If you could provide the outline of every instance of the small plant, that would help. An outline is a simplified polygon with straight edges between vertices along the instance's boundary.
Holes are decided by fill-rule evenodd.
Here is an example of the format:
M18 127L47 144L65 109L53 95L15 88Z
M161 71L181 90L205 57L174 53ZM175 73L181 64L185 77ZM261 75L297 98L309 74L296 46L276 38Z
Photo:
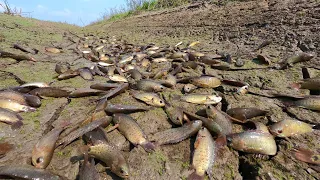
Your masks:
M22 8L18 9L16 7L13 9L11 8L7 0L4 0L2 4L1 2L0 5L4 10L4 12L2 13L15 16L21 16L22 12L22 9L20 9Z

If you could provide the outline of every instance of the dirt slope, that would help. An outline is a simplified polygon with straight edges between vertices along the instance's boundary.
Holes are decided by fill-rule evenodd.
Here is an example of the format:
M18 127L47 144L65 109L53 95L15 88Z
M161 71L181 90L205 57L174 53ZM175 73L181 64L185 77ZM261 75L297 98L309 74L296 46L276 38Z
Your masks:
M318 0L310 1L295 0L275 1L264 1L231 2L226 5L220 6L204 3L186 6L173 9L146 13L113 22L102 22L83 28L56 23L45 22L29 19L0 15L0 49L16 53L22 53L12 48L12 44L17 42L33 48L39 49L41 53L33 57L39 62L22 61L18 63L11 59L0 59L0 88L19 85L14 76L7 73L12 73L24 81L29 82L39 81L54 82L51 86L68 88L89 87L93 82L87 81L79 77L62 81L56 81L55 64L59 62L71 62L73 70L78 67L89 66L91 62L77 56L72 50L76 46L67 38L72 37L76 42L80 39L72 33L100 36L120 37L128 42L142 44L155 43L160 46L168 44L173 46L182 40L184 47L191 41L200 41L196 49L206 53L213 54L218 50L230 53L234 59L239 58L246 62L244 68L250 68L259 66L251 60L259 53L266 55L274 63L284 59L300 51L310 52L316 55L310 62L297 64L292 68L280 71L274 70L224 71L217 70L206 72L221 78L239 80L249 83L254 91L271 88L283 93L296 93L288 85L302 78L301 67L308 66L312 77L320 75L320 71L314 68L320 68L319 60L320 46L320 4ZM301 145L315 150L320 148L320 131L315 132L287 139L276 139L278 146L278 152L276 156L264 157L241 153L225 146L219 153L213 169L214 179L320 179L320 174L311 166L292 158L291 151L294 145ZM30 164L30 159L32 148L48 127L58 125L68 120L75 124L87 118L95 106L93 97L72 99L68 105L66 98L50 98L42 100L42 106L35 112L22 114L25 126L17 131L12 131L7 125L0 123L0 142L12 142L16 148L0 160L0 164ZM148 154L140 147L132 148L122 135L117 131L108 134L108 139L115 144L121 142L125 144L124 152L132 173L130 179L185 179L190 173L189 167L193 149L194 137L174 145L163 146L154 153ZM227 93L225 97L231 107L256 107L271 110L271 121L278 121L291 117L279 107L280 100L251 95L235 97ZM47 169L71 179L75 179L79 170L79 163L70 164L70 157L79 154L78 149L83 143L79 140L72 143L64 149L60 148L56 149L52 161ZM162 108L156 108L150 111L132 114L147 135L172 127L167 118ZM303 121L314 124L320 124L319 113L301 108L290 108L290 112ZM111 100L111 103L131 103L139 105L144 103L136 102L127 92ZM44 46L60 46L65 51L60 54L49 54L44 51ZM272 44L266 47L260 52L253 52L254 48L266 40L272 40ZM99 167L103 179L119 179L113 174ZM177 102L178 105L186 106L190 111L194 111L205 106L190 106L186 103ZM95 77L95 82L105 82L105 78ZM242 128L236 124L233 130L238 131ZM256 118L264 122L269 121L264 118ZM182 94L173 90L169 93ZM225 87L224 91L228 91L230 87ZM309 91L301 91L302 95Z

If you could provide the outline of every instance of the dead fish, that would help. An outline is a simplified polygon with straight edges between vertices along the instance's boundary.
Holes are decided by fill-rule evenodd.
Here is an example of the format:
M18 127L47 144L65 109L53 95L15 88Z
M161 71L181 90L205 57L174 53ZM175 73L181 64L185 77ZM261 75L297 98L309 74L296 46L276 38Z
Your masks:
M257 60L262 64L266 65L270 65L271 63L271 62L266 56L262 55L257 55Z
M22 120L24 119L20 116L20 115L13 111L8 109L0 108L0 122L3 122L11 125L11 129L19 129L23 124Z
M18 61L29 60L27 61L32 61L37 62L35 61L37 60L32 57L28 55L12 54L14 53L7 52L0 50L0 58L10 58L14 59Z
M213 94L212 95L210 94L188 94L190 95L185 95L181 97L181 100L191 103L198 104L215 104L219 103L222 99L221 97Z
M29 106L23 105L13 100L2 98L0 98L0 108L3 108L11 110L15 112L32 112L36 110L35 108Z
M155 141L157 145L172 144L180 142L196 134L200 129L202 125L202 121L197 120L186 124L181 127L176 128L172 128L161 132L158 132L153 135L152 136L152 141Z
M299 53L293 56L289 57L286 61L289 65L293 65L293 64L301 62L305 62L310 60L315 56L312 54L308 54L310 53L301 52L303 53Z
M50 87L47 83L41 82L30 82L32 83L27 83L19 86L22 87L34 87L39 88L46 87Z
M248 123L250 123L254 124L256 132L257 131L264 132L265 133L269 133L269 131L268 127L264 124L260 122L256 121L248 121Z
M132 92L133 97L146 103L147 104L158 107L162 107L166 105L165 104L164 101L160 98L158 94L154 93L135 92Z
M14 44L13 47L13 48L18 49L24 52L30 53L34 55L38 53L38 50L36 49L32 49L27 47L23 47L23 46L18 44Z
M130 173L129 171L129 167L121 152L114 147L110 145L103 143L102 143L92 146L89 147L88 154L93 157L102 161L109 167L111 171L120 177L124 178L128 178Z
M9 90L3 90L5 91L0 91L0 98L3 98L10 99L19 103L23 105L28 105L28 104L24 95L21 93L15 91Z
M187 61L189 62L183 62L182 65L185 69L186 68L196 69L198 65L196 62L192 61Z
M197 60L200 62L206 64L210 66L213 65L218 64L221 62L209 56L205 56L207 55L201 57ZM222 58L221 56L220 58Z
M111 90L105 95L104 96L100 98L100 100L102 99L106 99L106 100L118 95L124 92L129 88L129 84L128 83L124 83L118 86L118 87Z
M320 90L320 77L315 77L317 78L310 78L302 80L301 81L297 83L294 83L290 86L293 87L295 89L299 90L300 89L318 90Z
M69 96L71 98L76 98L83 97L92 96L96 96L106 94L106 92L104 91L88 88L79 88L75 90L70 93Z
M3 176L17 179L22 179L41 180L62 180L66 178L64 178L59 176L47 170L42 169L38 169L32 166L26 165L6 165L4 166L0 166L0 176L3 177Z
M204 88L215 88L221 85L221 81L218 78L209 76L200 76L202 77L197 77L190 79L190 83L191 83L196 86Z
M6 142L2 143L0 143L0 159L1 157L1 156L5 155L5 154L10 151L15 147L13 145Z
M87 152L85 152L84 155L84 161L81 166L79 172L79 180L90 180L88 179L99 180L100 178L100 176L98 172L95 167L95 163L93 157L89 163L89 157Z
M93 76L89 68L81 68L79 69L78 69L80 76L85 80L93 80Z
M115 74L110 76L109 75L109 79L112 81L117 82L128 82L127 78L123 76Z
M131 143L135 145L135 146L140 145L148 152L153 151L155 147L150 141L148 141L147 137L142 130L139 125L134 119L127 115L123 114L115 114L113 118L113 122L116 124L118 124L118 129Z
M230 80L224 79L222 81L223 84L232 85L230 86L235 86L240 87L246 86L250 85L244 82L234 80Z
M47 52L56 54L62 52L58 49L53 47L45 47L45 49Z
M55 147L57 139L58 140L60 133L65 129L63 128L58 128L54 129L42 137L37 143L34 147L32 151L32 164L37 168L45 169L49 164L51 161Z
M197 45L200 44L200 41L193 41L195 42L191 42L188 46L188 47L192 47Z
M127 114L137 112L146 111L152 109L147 107L143 107L128 105L123 105L117 104L119 105L108 104L105 109L106 112L109 113L115 114L119 113L123 113Z
M64 137L60 140L58 141L57 145L63 145L64 148L66 146L76 139L88 132L92 131L92 130L97 128L97 127L101 126L105 127L109 125L111 121L111 117L106 116L106 117L94 121L74 131L68 135Z
M172 123L176 124L177 125L182 125L183 123L183 111L180 107L176 107L169 105L165 105L164 108L165 106L165 111Z
M86 133L85 135L84 133L84 138L87 143L89 142L90 143L93 145L96 145L102 143L108 143L108 141L106 135L104 131L101 127L99 127L91 131Z
M120 85L121 84L113 83L96 83L98 84L94 84L90 86L90 88L104 91L110 90L110 89L119 87Z
M212 169L215 161L216 155L216 148L217 148L213 139L213 138L210 133L207 129L203 127L203 128L199 130L196 140L194 144L194 149L195 149L193 154L192 165L195 170L190 176L189 174L188 180L199 180L204 179L204 176L206 172L208 174L211 179L212 177L211 171Z
M300 107L304 108L317 111L320 111L320 96L307 96L305 97L294 101L288 102L284 102L284 105L289 106L287 107L294 106Z
M269 129L272 134L278 137L288 137L301 134L308 133L313 131L312 127L313 127L312 125L305 123L301 121L295 120L286 119L281 121L280 121L270 126Z
M33 107L40 107L41 105L41 99L37 96L32 95L28 94L24 94L23 96L24 96L27 102L27 104Z
M60 63L57 63L55 67L55 71L56 73L61 74L68 71L69 69L70 71L70 65L68 63L64 64Z
M135 69L130 69L128 72L133 79L138 81L142 79L143 77L143 75L141 74L139 70Z
M194 90L197 89L197 86L196 86L192 84L188 84L184 85L184 92L186 93L190 93Z
M249 89L248 85L246 85L240 88L238 88L237 93L238 94L243 95L248 93L248 87Z
M295 158L301 161L312 164L319 165L320 165L320 154L315 153L312 151L308 149L300 147L293 149L293 154Z
M221 133L225 135L231 134L232 132L232 123L228 117L228 115L221 111L216 108L216 107L209 105L208 107L207 105L206 112L207 116L212 119L219 125L221 129Z
M143 79L139 81L138 81L136 85L136 87L140 90L148 92L159 92L165 90L165 87L162 85L152 80Z
M170 88L175 86L177 83L177 78L171 74L168 74L165 78L165 80L161 80L160 83L165 86Z
M277 152L277 148L276 143L273 136L269 133L261 132L262 131L257 131L253 130L255 131L247 131L239 133L233 134L227 136L228 145L234 149L245 152L250 153L255 153L269 155L275 155Z
M64 80L68 79L73 78L79 75L79 71L74 71L70 69L71 70L68 70L65 72L61 74L56 78L59 80Z
M258 50L263 48L264 47L269 46L267 45L271 44L272 41L270 40L266 40L262 42L254 51L258 51Z
M268 112L268 111L257 109L259 108L233 108L226 111L228 115L239 120L241 120L245 122L247 119L251 119L251 118L259 116L263 116L267 114Z
M167 58L163 57L158 57L160 58L156 58L152 59L152 62L158 63L162 62L166 62L169 60Z

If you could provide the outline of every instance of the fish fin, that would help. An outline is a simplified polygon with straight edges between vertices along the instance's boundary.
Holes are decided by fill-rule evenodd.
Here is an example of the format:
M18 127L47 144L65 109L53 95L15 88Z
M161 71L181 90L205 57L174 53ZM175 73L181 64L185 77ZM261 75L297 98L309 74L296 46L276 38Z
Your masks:
M24 119L18 114L16 114L16 117L21 121Z
M226 135L220 135L215 141L218 148L219 148L223 146L227 145L227 140Z
M154 146L156 145L151 142L147 141L146 143L140 145L145 149L146 152L150 152L154 151L156 146Z
M23 124L23 122L19 120L19 121L16 122L11 124L11 128L12 130L19 129Z
M309 72L307 68L306 67L302 67L302 69L303 79L307 79L311 77Z
M296 90L299 90L301 87L302 86L298 83L293 83L289 86L292 88Z
M199 176L201 175L196 174L196 172L194 172L188 176L187 180L204 180L204 176Z
M314 157L314 153L311 151L307 149L303 148L295 148L293 151L293 153L296 159L297 159L304 162L315 164L319 164L320 162L316 162L313 158Z

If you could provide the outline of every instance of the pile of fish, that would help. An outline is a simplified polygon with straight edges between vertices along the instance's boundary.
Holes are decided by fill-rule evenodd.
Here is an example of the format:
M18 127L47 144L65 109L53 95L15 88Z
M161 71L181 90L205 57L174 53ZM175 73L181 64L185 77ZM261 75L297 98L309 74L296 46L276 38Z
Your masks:
M100 160L112 172L121 178L130 178L130 168L120 148L112 144L107 139L109 132L116 128L133 146L141 146L146 151L151 153L161 145L178 143L192 137L196 136L192 161L194 172L189 175L188 179L204 179L206 172L210 179L214 176L211 172L220 148L227 145L236 150L251 153L267 155L274 155L278 152L275 137L286 138L305 133L312 133L315 128L310 124L294 119L285 119L267 126L261 122L251 121L253 117L270 115L269 111L250 107L244 108L232 108L222 112L221 105L225 96L219 87L227 85L236 87L233 93L244 96L251 91L248 83L215 77L208 72L216 69L230 71L240 70L231 68L232 62L238 67L243 66L244 62L233 61L231 55L226 53L219 53L212 55L201 53L193 49L199 42L190 43L186 48L180 48L181 42L174 46L164 46L160 47L153 44L141 46L131 44L113 37L107 38L96 38L92 36L87 36L75 41L75 46L72 50L83 58L87 59L92 66L72 69L72 62L56 64L57 81L61 81L79 76L88 81L94 81L95 76L105 77L106 83L94 83L89 87L76 89L72 91L38 82L24 84L17 87L11 87L0 91L0 121L11 125L12 129L21 128L23 122L19 112L35 111L37 107L41 106L41 98L45 97L64 98L76 98L90 96L99 96L94 113L80 124L69 123L55 128L42 137L35 146L31 154L33 166L0 166L0 176L31 179L64 179L44 169L50 164L55 148L60 146L65 147L78 138L82 138L87 143L80 148L82 154L75 161L83 160L79 174L79 179L99 179L99 174L95 168L95 159ZM130 116L131 113L148 111L157 108L163 108L172 124L173 128L147 136L135 119ZM281 70L300 62L304 62L313 58L312 54L300 53L272 66L269 60L262 55L258 55L257 59L262 62L262 68ZM284 102L284 106L296 106L320 112L320 96L314 95L295 97L291 95L291 102ZM319 156L310 150L296 147L295 152L295 158L305 162L320 165L320 160L313 157ZM111 104L109 100L125 92L129 92L131 96L140 102L144 102L146 106L141 106L122 104ZM308 78L294 84L293 88L302 88L320 92L320 77ZM255 128L238 133L233 132L233 123L245 126L254 125ZM175 102L188 103L202 108L196 112L192 112L184 106L177 106ZM63 53L59 49L52 47L46 47L46 53ZM274 93L265 96L272 98L284 97L284 95ZM264 43L256 49L262 48L271 43ZM180 91L181 95L173 94L174 90ZM62 132L68 129L68 133L61 137ZM0 147L8 147L8 144L0 144ZM0 156L6 154L0 150Z

